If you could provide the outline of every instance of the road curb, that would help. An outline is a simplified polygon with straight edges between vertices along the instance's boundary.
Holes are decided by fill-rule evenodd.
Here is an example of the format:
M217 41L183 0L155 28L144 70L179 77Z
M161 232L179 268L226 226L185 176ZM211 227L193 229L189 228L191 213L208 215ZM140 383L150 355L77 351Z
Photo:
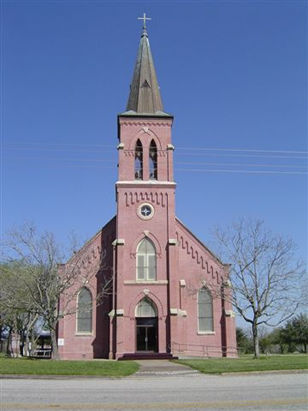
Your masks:
M133 374L125 376L118 376L120 377L93 375L36 375L26 374L22 375L18 374L0 374L0 380L7 379L25 379L54 380L60 380L81 379L101 379L116 380L130 377L136 375L134 374Z
M238 372L234 372L224 373L218 374L223 376L238 375L245 375L243 376L252 375L256 375L261 374L259 375L272 374L304 374L308 373L308 369L303 369L299 370L272 370L258 371Z
M240 372L218 373L203 373L197 370L192 369L191 371L140 371L130 375L124 376L115 377L111 376L87 375L46 375L14 374L0 374L0 379L35 379L50 380L48 379L57 380L82 379L102 379L115 380L134 377L153 376L180 376L189 375L194 376L198 375L215 376L245 376L254 375L281 374L308 374L308 369L298 370L283 370L261 371Z

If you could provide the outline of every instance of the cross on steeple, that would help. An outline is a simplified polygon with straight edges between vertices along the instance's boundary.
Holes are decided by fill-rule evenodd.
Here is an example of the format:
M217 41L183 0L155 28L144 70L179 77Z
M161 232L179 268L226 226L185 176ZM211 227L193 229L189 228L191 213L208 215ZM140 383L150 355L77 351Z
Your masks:
M151 20L151 18L146 17L146 13L143 13L143 17L138 17L138 20L143 20L143 29L146 29L146 20Z
M146 26L147 20L151 20L151 18L147 17L145 12L142 17L138 17L138 20L142 20L143 24L136 62L127 105L127 111L138 113L150 113L154 115L158 112L163 113L163 107L158 84L149 42Z

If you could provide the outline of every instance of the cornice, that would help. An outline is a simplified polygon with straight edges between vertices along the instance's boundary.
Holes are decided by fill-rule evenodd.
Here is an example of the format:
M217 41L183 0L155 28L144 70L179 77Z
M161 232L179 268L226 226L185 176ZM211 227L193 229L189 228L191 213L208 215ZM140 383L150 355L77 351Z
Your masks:
M122 125L126 126L143 127L151 127L155 126L160 127L171 127L172 123L173 122L169 119L141 119L140 120L134 119L131 120L127 118L119 118L119 124Z
M175 182L164 181L150 180L146 181L142 180L134 180L132 181L118 181L115 183L117 187L126 187L147 188L151 187L152 188L173 188L177 187Z

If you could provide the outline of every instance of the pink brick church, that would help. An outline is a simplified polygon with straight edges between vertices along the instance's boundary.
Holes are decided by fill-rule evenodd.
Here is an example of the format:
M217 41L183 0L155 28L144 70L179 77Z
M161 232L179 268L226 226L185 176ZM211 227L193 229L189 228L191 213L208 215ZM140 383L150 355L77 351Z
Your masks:
M229 266L221 262L175 215L175 201L176 185L173 174L173 147L171 135L173 116L164 111L145 24L144 25L139 47L126 111L118 116L118 180L115 185L117 208L116 216L111 220L82 247L62 269L77 263L79 279L77 296L72 302L72 314L61 319L58 329L59 354L62 359L105 358L117 359L134 358L170 358L174 356L237 356L234 315L230 303L215 290L223 290L226 297L229 293L228 280ZM109 294L97 305L97 297L106 278L110 280ZM64 295L59 307L66 305Z

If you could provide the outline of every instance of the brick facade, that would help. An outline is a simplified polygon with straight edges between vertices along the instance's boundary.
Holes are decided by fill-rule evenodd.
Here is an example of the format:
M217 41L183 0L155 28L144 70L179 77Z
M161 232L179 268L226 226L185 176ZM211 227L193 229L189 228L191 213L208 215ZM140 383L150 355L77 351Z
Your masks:
M119 171L116 187L117 212L115 217L74 256L68 264L77 263L81 280L74 287L88 287L93 298L92 317L92 332L78 334L76 326L76 311L77 297L72 302L72 314L64 317L60 322L58 332L60 357L64 359L103 358L120 358L138 353L201 356L236 356L235 320L228 298L221 298L221 289L228 297L228 266L220 262L175 216L175 197L176 185L173 178L173 147L171 137L173 117L162 112L144 113L131 110L118 116L119 143L118 147ZM137 274L138 246L143 239L148 239L155 250L155 279L140 279ZM206 289L212 302L212 311L204 320L209 329L199 331L198 306L201 311L198 295L201 289ZM143 299L154 308L155 318L137 318L136 308ZM150 142L156 142L157 174L154 179L150 179ZM141 142L143 153L142 178L136 179L136 142ZM109 278L110 282L109 292L104 298L102 304L96 304L95 299L101 287ZM149 207L146 211L150 215L142 215L144 205ZM87 282L89 270L96 271ZM64 304L64 296L59 306Z

